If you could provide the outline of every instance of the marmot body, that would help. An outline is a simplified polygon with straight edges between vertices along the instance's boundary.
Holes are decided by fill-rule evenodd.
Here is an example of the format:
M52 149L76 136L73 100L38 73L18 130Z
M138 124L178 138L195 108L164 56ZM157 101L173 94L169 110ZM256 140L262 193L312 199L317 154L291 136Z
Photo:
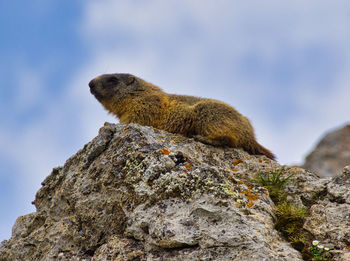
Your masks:
M165 93L158 87L130 74L105 74L91 80L89 84L91 93L95 96L108 111L118 117L122 124L135 123L142 125L151 126L173 133L178 133L190 137L194 137L200 141L216 146L226 146L238 148L242 148L252 154L265 155L271 159L275 158L273 154L267 149L260 145L256 140L253 128L248 119L242 115L235 109L229 105L216 100L189 96L169 94Z

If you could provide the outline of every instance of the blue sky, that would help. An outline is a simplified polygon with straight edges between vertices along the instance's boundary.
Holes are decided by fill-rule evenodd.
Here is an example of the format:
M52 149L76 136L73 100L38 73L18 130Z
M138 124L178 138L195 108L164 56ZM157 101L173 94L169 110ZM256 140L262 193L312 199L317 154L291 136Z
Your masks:
M17 216L36 211L30 203L34 198L42 180L49 174L52 168L61 165L95 136L105 121L117 122L112 116L108 115L89 92L87 84L91 78L103 73L128 72L139 76L160 86L167 92L215 98L231 104L250 119L256 130L258 140L276 154L280 163L300 163L324 132L349 122L350 100L350 2L346 0L330 1L314 0L278 1L184 0L114 1L110 0L58 1L4 1L0 2L0 118L0 240L10 238L12 226Z

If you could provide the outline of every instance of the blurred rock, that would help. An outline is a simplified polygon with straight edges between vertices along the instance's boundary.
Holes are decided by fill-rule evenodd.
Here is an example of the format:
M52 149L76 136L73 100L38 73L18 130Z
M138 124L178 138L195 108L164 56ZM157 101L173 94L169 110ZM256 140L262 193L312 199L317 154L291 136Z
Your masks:
M331 132L325 135L317 145L315 149L306 157L303 167L304 168L309 170L315 172L324 177L333 176L341 172L344 167L350 164L350 125L347 125L342 128Z
M283 167L264 156L256 157L238 149L211 147L181 136L134 124L126 125L106 123L95 138L76 154L67 160L64 166L53 169L52 173L43 181L34 201L37 211L18 218L12 230L12 237L0 243L0 260L278 260L303 260L301 254L288 243L274 227L276 208L265 188L255 183L257 173L278 170ZM343 175L333 179L319 179L317 175L300 168L284 166L285 175L294 174L286 188L295 203L311 209L311 216L304 225L313 239L319 239L333 243L335 260L347 260L349 240L349 172L345 171Z

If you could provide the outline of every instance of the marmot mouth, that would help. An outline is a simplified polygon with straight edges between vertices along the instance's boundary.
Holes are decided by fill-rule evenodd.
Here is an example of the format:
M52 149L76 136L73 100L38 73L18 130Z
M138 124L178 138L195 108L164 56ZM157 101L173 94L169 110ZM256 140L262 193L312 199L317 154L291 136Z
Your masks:
M94 95L96 94L96 91L92 88L90 88L90 93Z
M100 100L101 99L103 98L102 95L95 91L95 89L91 88L90 89L90 93L94 95L96 99Z

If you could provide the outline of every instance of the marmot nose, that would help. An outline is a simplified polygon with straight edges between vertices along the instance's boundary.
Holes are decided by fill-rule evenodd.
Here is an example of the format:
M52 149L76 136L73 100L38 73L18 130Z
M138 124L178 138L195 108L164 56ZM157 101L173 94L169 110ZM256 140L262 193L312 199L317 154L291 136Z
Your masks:
M94 80L91 80L89 83L89 85L90 89L94 88L95 84Z

